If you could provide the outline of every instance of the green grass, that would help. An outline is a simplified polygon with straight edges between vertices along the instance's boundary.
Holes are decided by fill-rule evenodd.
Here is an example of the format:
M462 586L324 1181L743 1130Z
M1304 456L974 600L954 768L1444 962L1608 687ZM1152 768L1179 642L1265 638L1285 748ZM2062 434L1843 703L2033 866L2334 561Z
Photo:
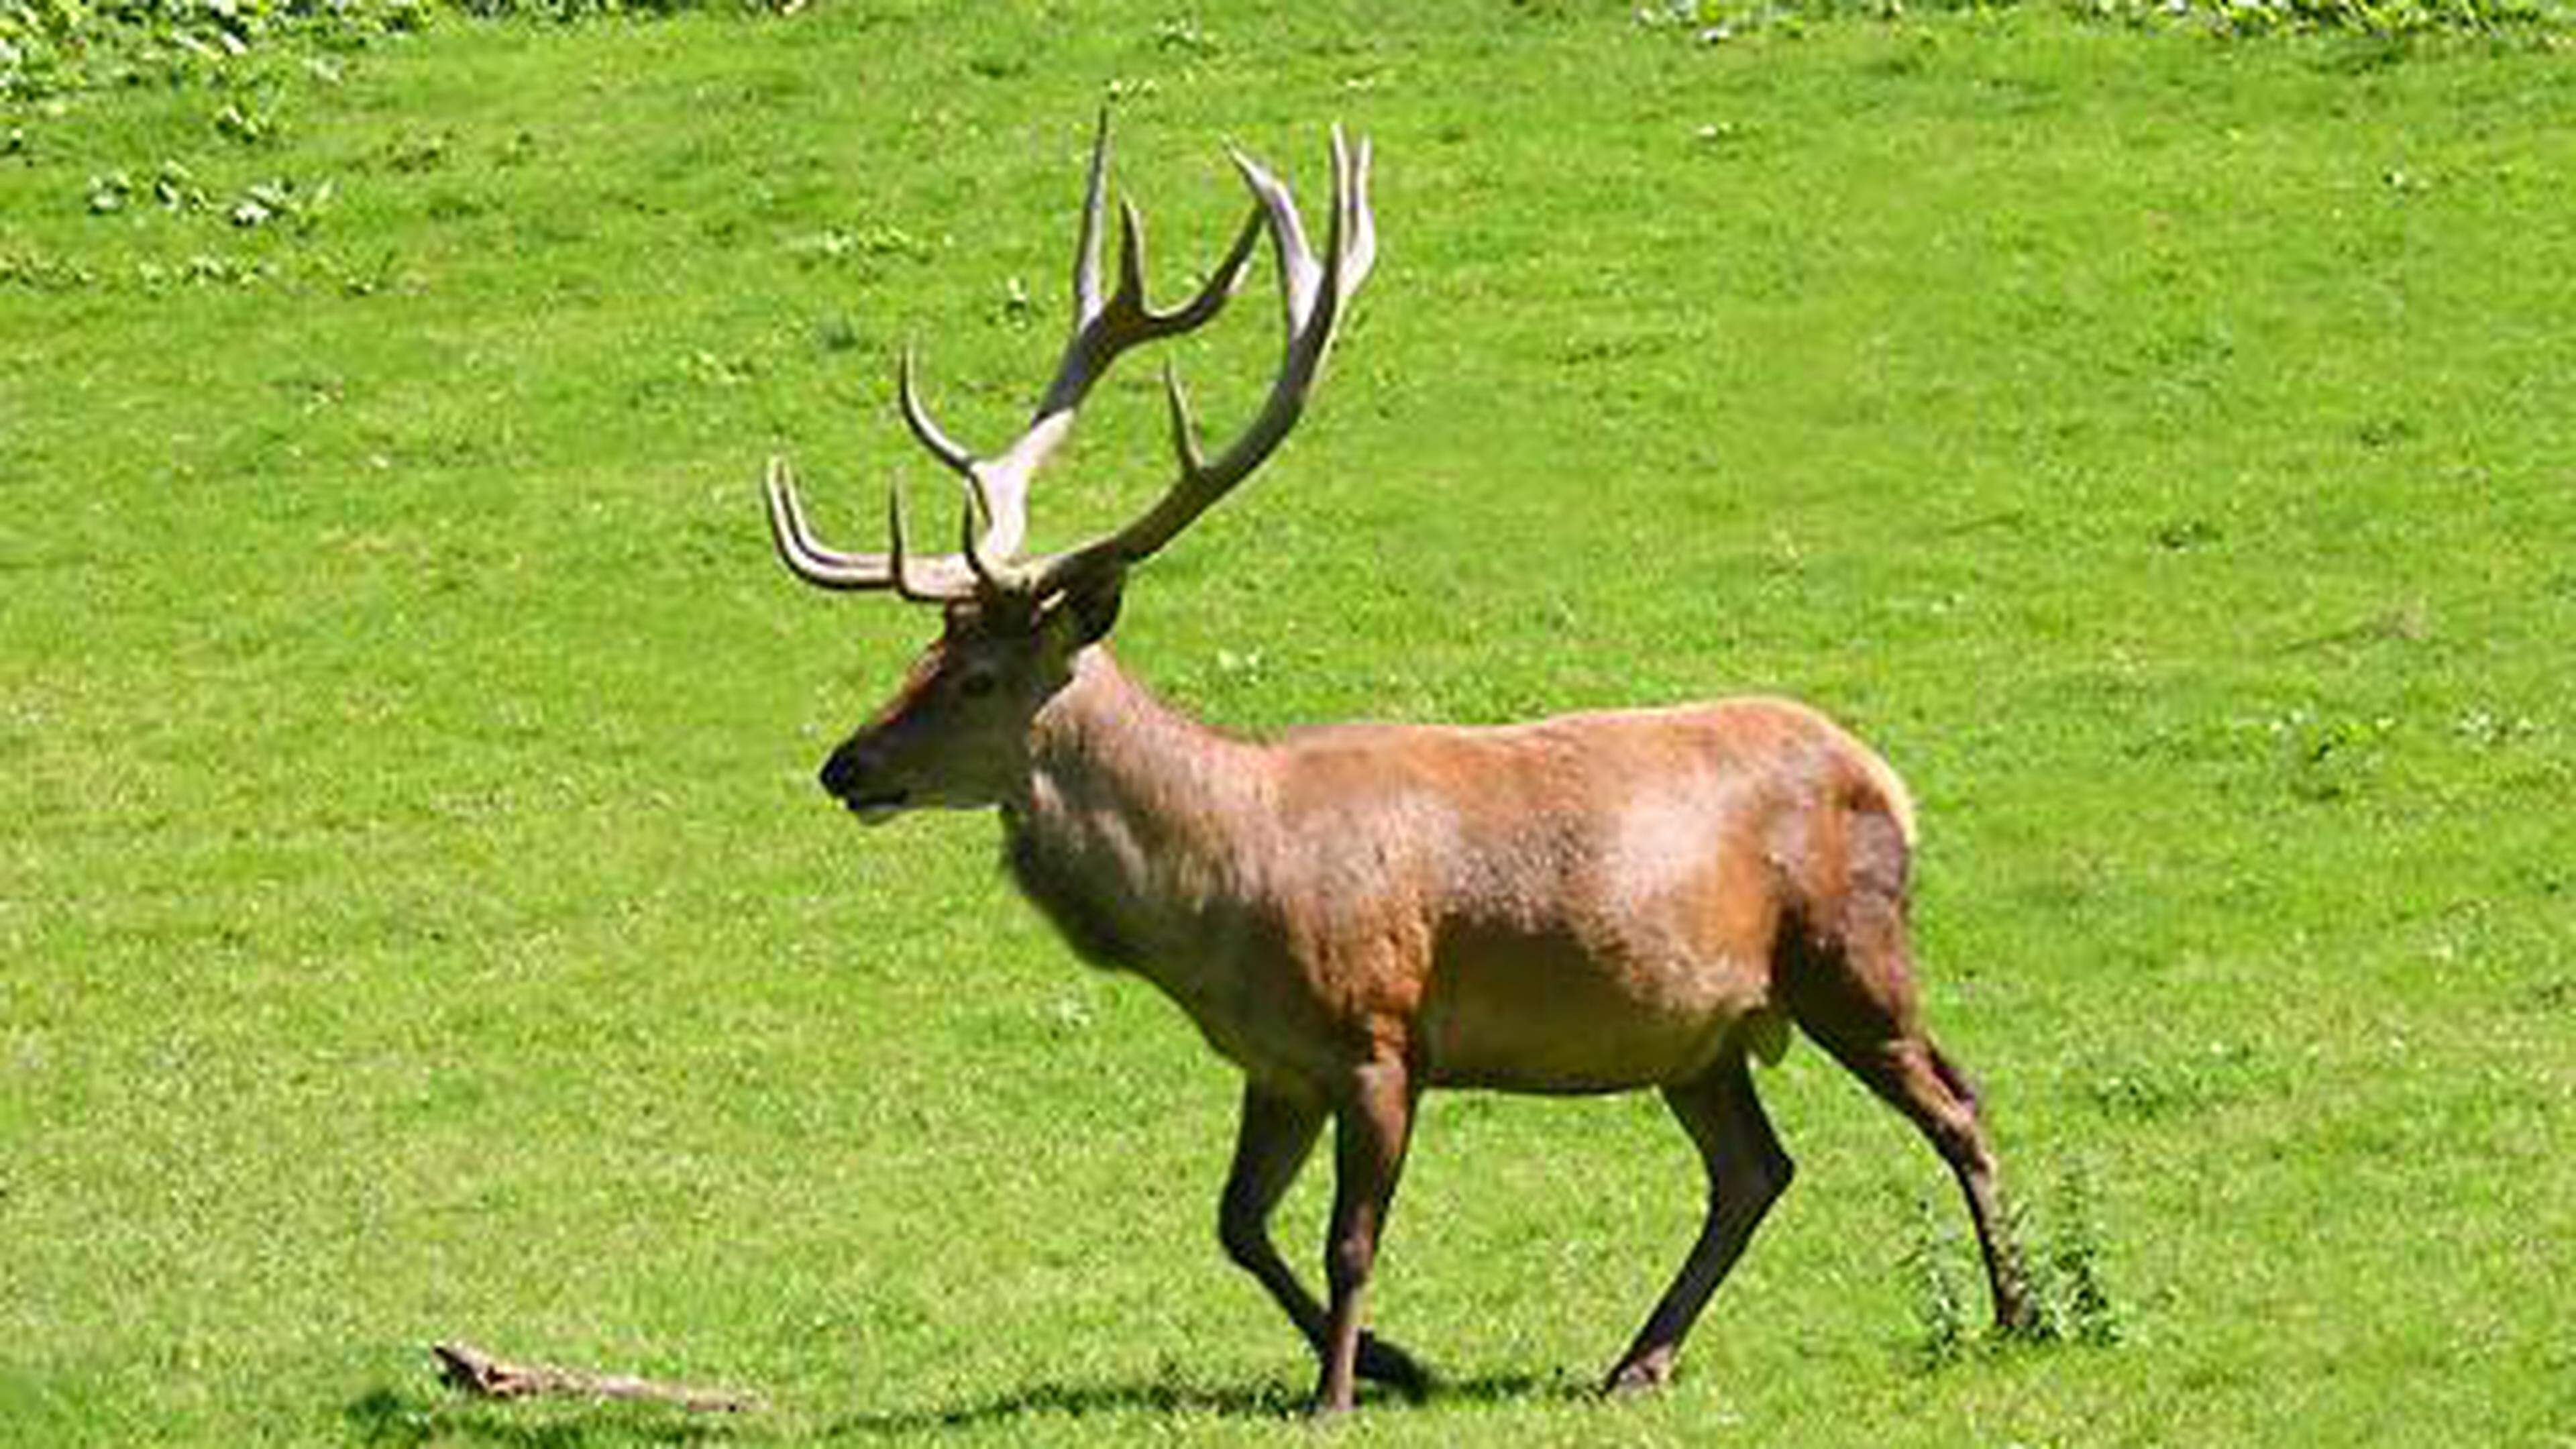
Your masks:
M1181 1018L1138 983L1084 972L1006 892L987 820L937 818L860 836L809 785L822 751L889 688L928 620L795 588L768 558L752 487L766 455L791 453L834 532L864 541L890 469L938 496L891 411L891 360L910 336L951 429L996 438L1051 362L1081 146L1105 89L1167 290L1220 246L1242 203L1217 146L1232 137L1316 188L1330 119L1375 136L1384 257L1314 411L1280 460L1136 583L1119 640L1132 667L1208 717L1248 730L1345 715L1478 719L1759 688L1812 698L1885 747L1924 802L1920 929L1936 1026L1982 1081L2034 1234L2099 1277L2114 1342L1932 1353L1935 1271L1965 1271L1957 1210L1933 1156L1809 1049L1764 1081L1801 1178L1709 1313L1673 1393L1635 1406L1584 1397L1679 1258L1699 1206L1689 1150L1651 1102L1433 1098L1398 1206L1375 1310L1450 1386L1426 1406L1376 1405L1336 1436L1369 1443L2576 1444L2576 1172L2567 1158L2576 959L2576 552L2576 79L2558 39L2309 34L2253 43L2027 11L1756 26L1723 45L1612 6L1303 7L1278 21L1123 3L1061 12L986 3L550 27L446 21L356 50L263 51L206 81L82 88L12 104L0 208L0 1440L34 1444L1296 1441L1303 1351L1212 1243L1234 1086ZM459 1405L429 1383L425 1343L446 1336L529 1357L753 1388L769 1407L744 1419ZM1141 498L1164 458L1150 368L1105 390L1039 524L1069 538ZM1251 403L1275 347L1266 296L1184 358L1213 427ZM1281 1220L1311 1264L1320 1172Z

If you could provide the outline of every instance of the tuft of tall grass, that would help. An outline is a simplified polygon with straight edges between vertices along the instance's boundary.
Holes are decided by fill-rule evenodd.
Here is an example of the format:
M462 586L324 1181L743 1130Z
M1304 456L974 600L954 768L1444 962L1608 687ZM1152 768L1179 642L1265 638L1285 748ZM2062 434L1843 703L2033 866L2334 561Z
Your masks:
M1904 1194L1909 1233L1894 1265L1915 1324L1911 1350L1921 1367L1935 1368L1956 1362L1981 1343L2062 1344L2108 1349L2124 1339L2124 1315L2111 1290L2106 1263L2109 1248L2089 1170L2074 1165L2059 1172L2049 1193L2037 1200L2016 1199L2010 1212L2013 1240L2019 1252L2034 1311L2033 1321L2020 1329L1979 1328L1985 1317L1984 1286L1972 1246L1950 1213L1920 1194Z

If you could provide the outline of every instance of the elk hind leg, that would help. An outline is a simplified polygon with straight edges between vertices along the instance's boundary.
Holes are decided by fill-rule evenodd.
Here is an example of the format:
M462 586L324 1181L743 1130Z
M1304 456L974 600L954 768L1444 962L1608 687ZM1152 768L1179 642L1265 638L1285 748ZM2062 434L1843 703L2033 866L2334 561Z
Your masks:
M1744 1054L1737 1048L1697 1079L1664 1089L1666 1101L1699 1150L1707 1174L1708 1202L1702 1229L1678 1273L1606 1381L1606 1391L1624 1392L1657 1387L1669 1380L1682 1341L1751 1238L1762 1217L1790 1184L1794 1167L1775 1136L1755 1092Z
M1309 1157L1324 1120L1324 1112L1247 1081L1242 1101L1237 1145L1219 1208L1219 1240L1229 1259L1254 1277L1297 1328L1319 1358L1327 1351L1328 1314L1279 1254L1269 1230L1270 1215ZM1388 1385L1416 1399L1428 1389L1428 1374L1403 1349L1362 1332L1353 1369L1359 1378Z
M1918 1129L1951 1170L1961 1189L1980 1248L1998 1328L2026 1332L2036 1321L2024 1269L2011 1239L1993 1155L1979 1118L1976 1097L1964 1074L1938 1049L1922 1026L1900 907L1891 897L1854 907L1837 939L1794 949L1781 983L1787 1006L1804 1031Z

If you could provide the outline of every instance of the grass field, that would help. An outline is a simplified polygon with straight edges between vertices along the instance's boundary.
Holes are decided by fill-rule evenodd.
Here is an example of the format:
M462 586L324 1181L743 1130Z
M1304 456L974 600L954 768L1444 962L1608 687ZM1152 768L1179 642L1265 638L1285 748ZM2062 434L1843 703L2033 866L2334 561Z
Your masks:
M1981 1081L2033 1241L2108 1296L2076 1336L2033 1347L1947 1337L1970 1249L1944 1173L1908 1130L1807 1047L1764 1081L1800 1178L1706 1318L1668 1395L1608 1405L1586 1395L1677 1261L1700 1211L1690 1150L1653 1101L1433 1097L1395 1213L1374 1313L1444 1380L1426 1405L1372 1404L1333 1436L1357 1443L2576 1444L2576 821L2576 73L2561 35L2272 34L2005 12L1712 24L1618 5L1303 6L1274 19L1128 4L820 5L796 16L433 25L356 48L280 41L179 83L75 86L11 101L0 168L0 1443L53 1444L1302 1441L1303 1348L1212 1242L1235 1083L1150 989L1075 966L994 869L991 821L927 817L861 836L810 785L822 752L890 687L929 620L795 587L770 559L754 496L764 458L791 454L831 532L864 543L890 471L941 497L892 412L892 358L913 337L945 422L971 440L1006 434L1052 361L1082 146L1105 93L1167 292L1215 254L1242 205L1219 144L1233 138L1318 193L1328 121L1375 137L1383 258L1311 417L1267 474L1137 579L1118 638L1128 666L1204 716L1248 731L1347 715L1474 720L1746 690L1794 692L1851 721L1909 776L1927 822L1917 917L1935 1026ZM750 1416L462 1404L431 1383L425 1344L453 1336L508 1354L756 1390ZM1151 367L1103 391L1039 524L1070 539L1157 487L1164 456ZM1183 356L1213 430L1252 402L1275 346L1264 274L1251 306ZM1282 1213L1283 1242L1314 1263L1320 1171Z

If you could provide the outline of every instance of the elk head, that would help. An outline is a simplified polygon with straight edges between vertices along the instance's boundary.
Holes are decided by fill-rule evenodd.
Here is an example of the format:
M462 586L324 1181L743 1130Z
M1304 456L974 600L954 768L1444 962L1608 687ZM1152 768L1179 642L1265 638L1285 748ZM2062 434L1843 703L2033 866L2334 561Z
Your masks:
M1073 676L1077 653L1102 639L1116 618L1127 568L1156 552L1264 462L1297 422L1346 304L1372 267L1376 238L1366 190L1370 150L1332 134L1334 194L1320 258L1312 248L1288 187L1240 151L1231 154L1255 201L1233 244L1195 296L1175 310L1154 310L1145 299L1142 225L1134 208L1122 202L1117 286L1103 293L1101 236L1108 157L1108 117L1104 110L1094 141L1073 276L1074 323L1058 368L1024 432L998 454L977 457L951 439L930 417L919 396L909 347L897 376L900 408L912 434L962 485L960 538L957 552L918 557L909 550L899 488L888 492L888 550L863 554L829 547L815 539L784 459L772 459L766 479L767 515L779 556L795 576L824 589L892 594L943 608L944 628L887 705L836 749L820 775L825 789L870 823L917 806L975 807L996 804L1025 772L1028 734L1036 715ZM1028 492L1034 476L1068 435L1080 405L1115 360L1134 346L1192 331L1214 319L1233 295L1264 231L1270 236L1280 273L1286 339L1282 365L1265 402L1241 435L1212 458L1203 449L1176 371L1164 369L1177 475L1157 501L1122 527L1061 552L1026 556Z

